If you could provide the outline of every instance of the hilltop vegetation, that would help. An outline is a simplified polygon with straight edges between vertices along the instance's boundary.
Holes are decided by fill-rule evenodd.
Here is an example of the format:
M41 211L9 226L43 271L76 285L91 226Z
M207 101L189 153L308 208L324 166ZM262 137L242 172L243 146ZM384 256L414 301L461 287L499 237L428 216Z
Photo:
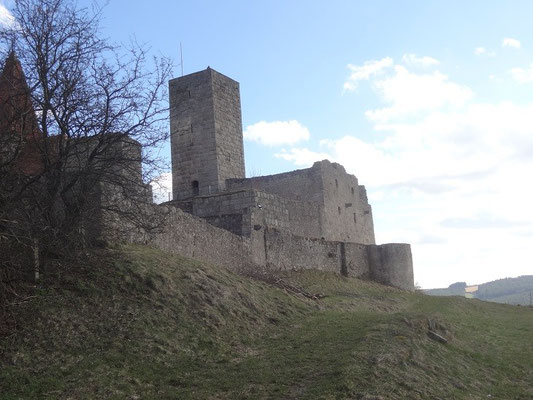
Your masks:
M533 334L533 313L530 308L488 303L456 297L440 298L405 292L376 284L317 271L290 272L278 275L278 286L236 275L231 272L141 246L100 251L86 255L83 260L72 263L62 261L48 267L42 286L24 301L11 305L10 331L0 339L0 391L3 399L60 398L83 399L102 398L125 399L262 399L488 399L531 399L533 395L533 350L530 345ZM446 345L428 338L428 326L449 340ZM319 300L312 300L294 291L321 295Z
M526 275L515 278L508 278L496 280L478 285L478 290L472 293L473 297L483 300L488 301L508 304L523 305L530 305L530 293L533 293L533 275ZM426 294L437 296L451 296L455 295L464 296L465 294L466 282L458 282L451 285L448 288L424 290Z

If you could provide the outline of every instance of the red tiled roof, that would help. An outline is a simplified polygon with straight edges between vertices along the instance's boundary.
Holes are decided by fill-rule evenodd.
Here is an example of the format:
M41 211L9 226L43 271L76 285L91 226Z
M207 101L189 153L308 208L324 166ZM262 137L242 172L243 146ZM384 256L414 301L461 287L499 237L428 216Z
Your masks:
M22 135L27 138L42 136L38 126L35 111L32 102L29 89L20 63L13 52L11 52L5 62L4 67L0 76L0 132L4 134L8 133L12 134L16 133Z
M15 135L17 140L21 140L22 146L16 161L16 169L26 175L34 175L42 170L42 163L41 154L39 148L39 143L43 138L42 134L38 126L36 114L32 102L28 85L20 62L12 51L5 61L3 69L0 75L0 135Z

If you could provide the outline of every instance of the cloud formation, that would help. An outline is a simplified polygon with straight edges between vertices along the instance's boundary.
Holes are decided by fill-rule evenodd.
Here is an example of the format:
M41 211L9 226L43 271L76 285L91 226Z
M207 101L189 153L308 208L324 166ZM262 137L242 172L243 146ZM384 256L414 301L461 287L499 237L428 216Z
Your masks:
M474 54L478 56L485 56L492 57L496 55L496 54L494 51L488 50L484 47L483 46L479 46L474 49Z
M14 24L15 20L13 16L10 12L4 5L0 3L0 26L10 27Z
M519 48L521 47L521 43L519 40L512 38L503 38L502 41L501 46L504 47Z
M349 77L344 84L344 90L349 91L355 91L360 81L365 80L369 80L370 78L379 74L388 68L392 67L394 63L392 57L386 57L380 60L373 60L367 61L361 66L351 64L347 65L351 72Z
M243 134L245 140L253 141L268 146L292 145L302 141L306 141L310 138L309 130L299 122L295 120L289 121L275 121L271 122L261 121L252 125L247 126Z
M394 69L394 74L383 79L374 81L374 86L384 102L391 106L367 111L366 115L370 120L378 122L386 122L392 119L414 114L424 111L437 109L447 105L455 107L462 106L474 96L472 90L465 86L450 81L447 76L438 71L427 74L418 74L410 72L404 66L396 65Z
M528 68L522 68L518 67L512 68L509 72L514 80L519 83L522 84L533 83L533 63L531 63Z
M430 72L418 72L403 59L401 65L393 64L375 74L368 75L368 83L383 105L366 110L365 114L372 127L373 137L350 134L338 138L322 140L319 148L289 148L275 155L302 167L309 166L315 161L326 157L341 164L367 186L374 213L377 239L379 243L404 241L412 243L416 279L425 287L438 286L445 282L464 280L474 283L503 277L501 265L511 266L504 273L515 276L528 273L527 259L533 215L530 211L533 188L523 182L524 178L533 174L533 102L521 104L507 101L480 102L470 87L437 70ZM526 69L515 69L513 77L522 83L533 82L533 65Z
M424 56L420 57L415 54L403 54L402 60L407 66L411 66L416 67L425 68L438 65L441 63L434 58L428 56Z

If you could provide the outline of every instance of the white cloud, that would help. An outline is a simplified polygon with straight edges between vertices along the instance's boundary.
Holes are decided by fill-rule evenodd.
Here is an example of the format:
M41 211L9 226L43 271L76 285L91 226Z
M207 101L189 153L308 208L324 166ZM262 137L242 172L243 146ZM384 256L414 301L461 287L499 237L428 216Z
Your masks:
M14 17L13 16L10 12L4 5L0 3L0 25L9 27L13 25L15 21Z
M321 160L328 159L333 162L334 158L328 153L316 152L312 151L307 148L291 148L290 150L282 149L282 151L273 155L277 158L280 158L291 162L295 165L301 167L307 167L311 166L315 162Z
M519 67L513 68L509 71L514 80L521 84L533 83L533 63L531 63L528 69L520 68Z
M472 283L528 273L529 238L522 233L533 225L533 215L529 212L533 188L523 183L523 177L533 174L533 104L523 105L502 102L495 104L468 104L455 111L434 110L423 117L401 123L374 126L387 135L383 139L371 142L350 135L334 140L326 140L321 143L336 161L345 166L350 173L354 173L367 188L372 202L378 242L412 242L415 265L415 278L425 287L445 286L460 279ZM513 261L503 262L508 251L513 251ZM444 240L426 240L427 236ZM506 271L502 271L501 265L507 265Z
M440 64L440 62L434 58L428 56L424 56L420 57L414 54L404 54L402 58L403 61L406 65L411 66L423 68L428 68L426 67L434 66Z
M506 47L519 48L521 47L521 43L519 40L512 38L503 38L501 43L502 47Z
M388 68L393 67L393 59L389 57L386 57L380 60L375 60L367 61L361 66L349 64L348 67L351 71L351 73L349 77L344 84L344 90L349 91L353 91L357 88L359 81L363 80L367 80L374 76L379 74Z
M496 55L497 54L493 51L490 51L485 48L486 47L481 46L474 48L474 54L478 56L485 56L492 57Z
M394 67L395 74L384 79L375 81L374 85L384 102L391 106L372 110L366 112L367 117L373 121L384 122L397 118L439 108L447 105L455 107L463 105L474 96L472 90L465 86L450 81L447 76L438 71L428 74L415 74L408 71L405 67L398 65Z
M261 121L252 125L247 126L244 132L244 139L256 142L266 146L289 145L295 144L302 141L307 141L310 135L308 129L296 120L292 120L290 121L275 121L271 122Z
M172 199L172 174L170 172L162 174L151 182L150 184L152 188L153 194L153 199L155 203L161 203Z
M377 242L411 242L416 279L424 287L446 286L455 281L466 281L473 284L504 277L531 273L529 258L533 216L530 211L533 187L524 183L524 179L533 174L533 104L517 104L510 102L481 103L474 98L472 90L452 80L442 73L414 74L404 67L396 66L380 75L370 76L369 81L383 103L383 107L366 111L375 134L375 140L365 140L354 135L320 141L321 149L291 148L275 155L303 168L320 159L326 158L340 163L366 186L372 203ZM530 76L524 72L523 81Z

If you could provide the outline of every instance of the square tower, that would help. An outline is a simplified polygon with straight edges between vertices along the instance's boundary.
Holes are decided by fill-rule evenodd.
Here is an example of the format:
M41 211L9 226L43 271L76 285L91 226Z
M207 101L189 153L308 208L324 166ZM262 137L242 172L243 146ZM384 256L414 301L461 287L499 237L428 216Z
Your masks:
M173 200L180 200L200 195L208 195L226 190L226 178L245 178L242 124L239 83L209 68L205 70L174 79L169 82L171 147L173 190Z

